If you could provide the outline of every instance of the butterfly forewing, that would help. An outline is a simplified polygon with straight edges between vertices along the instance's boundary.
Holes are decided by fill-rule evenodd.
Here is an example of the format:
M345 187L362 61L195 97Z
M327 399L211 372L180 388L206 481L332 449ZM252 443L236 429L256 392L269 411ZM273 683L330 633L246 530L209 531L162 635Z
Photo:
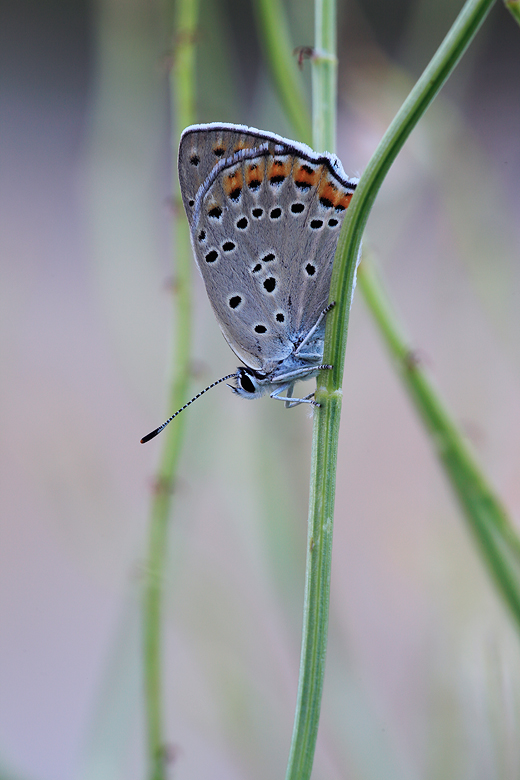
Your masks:
M256 148L264 142L265 138L259 134L253 134L250 128L238 126L230 126L216 125L196 125L188 128L183 132L179 148L179 177L182 196L186 212L189 216L193 208L198 189L205 181L214 167L224 159L228 159L236 152L244 148Z

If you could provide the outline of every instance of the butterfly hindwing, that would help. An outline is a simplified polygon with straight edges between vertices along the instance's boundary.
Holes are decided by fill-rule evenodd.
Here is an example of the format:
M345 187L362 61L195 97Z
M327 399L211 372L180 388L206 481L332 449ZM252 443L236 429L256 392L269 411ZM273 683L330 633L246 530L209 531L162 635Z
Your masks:
M336 158L331 155L318 155L308 148L274 135L236 126L210 125L189 127L183 134L179 154L179 172L182 196L189 219L194 252L214 311L227 341L235 352L248 366L268 373L289 355L314 325L327 303L334 255L341 223L356 183L348 180Z

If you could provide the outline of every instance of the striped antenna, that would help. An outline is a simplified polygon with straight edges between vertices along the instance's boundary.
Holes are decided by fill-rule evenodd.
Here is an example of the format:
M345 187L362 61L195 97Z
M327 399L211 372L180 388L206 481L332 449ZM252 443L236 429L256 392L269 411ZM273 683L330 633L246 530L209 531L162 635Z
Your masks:
M239 374L236 372L225 376L214 382L194 396L194 397L183 406L161 425L157 428L142 438L139 443L143 444L146 443L157 436L174 418L195 401L212 388L225 381L232 378L238 378Z

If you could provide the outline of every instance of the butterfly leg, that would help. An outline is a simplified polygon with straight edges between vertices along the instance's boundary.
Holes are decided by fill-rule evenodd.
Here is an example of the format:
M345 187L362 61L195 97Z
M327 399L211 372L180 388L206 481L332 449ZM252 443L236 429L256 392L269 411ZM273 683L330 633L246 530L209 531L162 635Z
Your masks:
M320 405L319 403L313 400L308 400L313 398L314 393L310 393L310 394L306 396L302 399L291 399L291 401L286 401L285 405L287 409L288 408L292 408L302 403L309 403L318 408Z
M279 400L285 403L286 408L291 408L302 403L307 403L316 406L320 406L315 400L311 400L314 394L313 392L303 398L293 398L292 394L294 386L294 382L289 385L284 385L270 394L270 397L275 400ZM287 395L285 396L278 395L285 390L287 390Z
M309 342L316 331L319 327L323 320L335 305L335 300L329 304L323 310L320 314L314 326L309 331L304 339L295 351L294 355L298 355L301 351L305 344Z
M289 385L294 383L299 380L303 380L317 375L319 371L333 368L333 366L329 364L324 364L320 365L312 365L307 367L303 367L287 373L277 376L276 383L283 383L280 388L275 392L277 393L281 392L289 387Z
M314 397L314 392L310 393L302 399L296 399L292 397L292 395L294 388L294 383L292 383L287 390L286 399L291 399L285 401L285 408L291 408L300 404L301 403L311 403L314 405L319 406L318 402L310 401L308 400Z
M288 399L292 398L295 383L294 382L289 385L289 386L286 393L286 398ZM294 401L292 402L286 399L285 403L285 407L287 408L291 408L291 405L294 405Z

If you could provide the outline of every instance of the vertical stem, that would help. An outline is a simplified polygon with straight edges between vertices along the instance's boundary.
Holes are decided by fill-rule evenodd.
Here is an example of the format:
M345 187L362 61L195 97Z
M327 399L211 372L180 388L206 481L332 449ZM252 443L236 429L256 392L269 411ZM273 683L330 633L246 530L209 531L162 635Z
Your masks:
M292 47L287 22L282 3L278 0L255 0L254 5L261 34L261 40L272 75L277 87L284 110L291 123L298 138L307 143L311 143L307 101L303 86L292 51Z
M518 24L520 24L520 0L505 0L505 5L511 13Z
M302 649L297 705L287 780L309 780L313 763L322 695L327 637L333 521L343 372L350 310L362 233L376 194L395 157L413 128L453 70L491 7L493 0L467 0L456 21L384 136L360 181L344 220L335 256L331 285L331 299L337 303L327 318L325 341L324 363L333 364L333 370L322 372L318 378L315 397L321 404L314 417L309 516L309 527ZM314 74L313 125L316 129L314 144L321 149L325 146L334 151L332 129L335 123L335 95L331 89L334 77L328 68L334 65L334 43L330 26L332 2L316 0L316 32Z
M148 777L152 780L166 780L166 750L164 732L162 691L163 679L161 648L162 599L167 556L168 522L171 510L173 486L183 440L184 422L182 417L165 431L162 438L163 448L157 473L151 508L148 557L144 590L143 618L144 646L144 676L148 755ZM173 63L170 72L172 147L175 160L181 129L195 120L195 55L194 38L198 15L198 0L176 0L174 7ZM185 219L174 222L175 272L175 358L173 362L175 370L169 395L169 409L181 408L186 399L189 379L191 344L191 255L188 229ZM174 183L174 214L182 213L182 204L176 183Z
M326 151L334 152L336 147L337 72L336 39L336 0L315 0L315 34L314 53L312 59L312 105L313 147L318 151Z
M325 442L338 439L342 397L337 393L328 399L326 409L317 409L314 418L308 527L308 542L300 674L294 726L286 780L307 780L311 776L318 730L324 677L328 630L328 624L337 448L327 448ZM337 73L335 25L336 0L315 0L315 43L312 64L313 110L313 144L316 149L334 151L336 131L336 95ZM319 400L320 381L318 377L316 396Z

